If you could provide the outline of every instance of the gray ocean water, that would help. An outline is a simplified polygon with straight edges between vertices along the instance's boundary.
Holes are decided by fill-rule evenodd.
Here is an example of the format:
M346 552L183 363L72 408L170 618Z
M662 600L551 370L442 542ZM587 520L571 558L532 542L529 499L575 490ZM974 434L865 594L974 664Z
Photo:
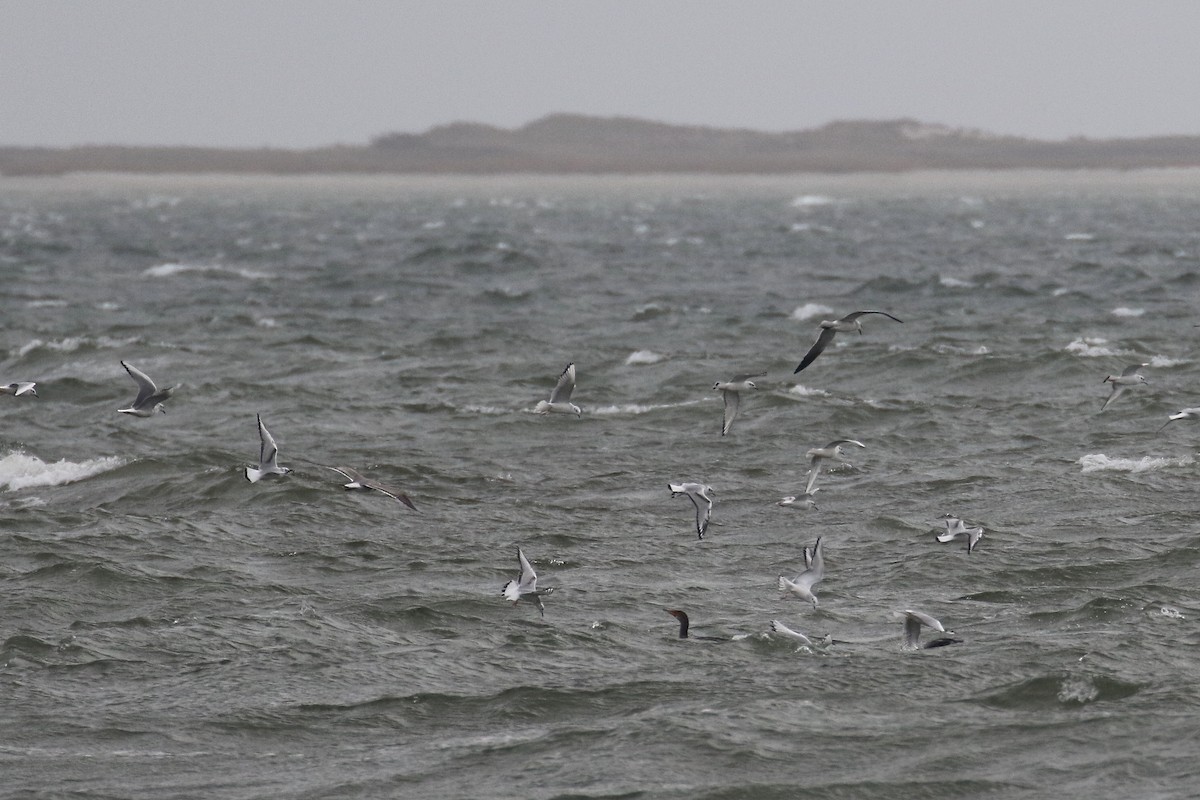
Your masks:
M1200 403L1200 172L721 178L207 178L102 176L0 181L0 383L37 380L40 399L0 397L0 798L661 798L1196 797L1200 719L1200 505L1195 422L1164 424L1168 414ZM806 450L846 436L865 443L847 466L821 474L818 511L776 506L803 488ZM802 549L822 536L826 553L819 607L780 598L775 579L803 569ZM792 375L823 319L882 308L905 322L866 316L863 335L843 334L810 368ZM178 391L164 414L142 420L117 413L135 394L122 358ZM899 610L933 614L963 643L931 650L902 652ZM241 471L259 456L255 414L261 412L292 475L251 485ZM419 513L380 495L346 492L325 465L345 464L407 490ZM504 602L499 588L517 573L518 546L534 561L547 610ZM581 416L532 414L568 361L576 363ZM765 370L726 438L715 380ZM683 479L711 484L717 497L708 535L696 538L692 505L666 488ZM947 512L986 528L977 551L933 540ZM1107 375L1139 361L1147 378L1101 413ZM808 649L768 632L771 619L835 644ZM667 609L686 609L695 632L731 641L680 640Z

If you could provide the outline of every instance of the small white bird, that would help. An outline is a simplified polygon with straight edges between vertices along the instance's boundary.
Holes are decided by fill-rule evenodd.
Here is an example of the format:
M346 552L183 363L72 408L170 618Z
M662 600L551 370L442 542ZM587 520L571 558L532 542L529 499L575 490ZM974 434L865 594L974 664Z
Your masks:
M15 382L7 385L0 385L0 394L11 395L15 397L28 396L38 397L36 389L36 382Z
M248 465L245 469L245 476L252 483L273 475L285 475L291 472L290 468L282 467L277 464L278 448L275 441L263 423L259 414L257 420L260 439L260 455L258 468Z
M802 633L791 629L778 620L772 620L770 623L770 630L774 633L793 639L799 642L801 646L811 647L815 644L811 639Z
M1186 408L1174 414L1170 415L1167 421L1157 430L1160 432L1171 422L1177 420L1190 420L1200 418L1200 407Z
M120 408L117 412L145 418L151 416L157 411L166 414L163 403L170 398L179 385L165 389L159 390L151 379L143 372L121 360L122 365L137 385L138 393L128 408Z
M911 610L901 612L905 624L902 649L906 650L929 649L959 643L963 640L951 638L954 632L946 630L940 621L923 612ZM947 633L948 637L931 641L923 645L919 644L919 638L922 625L939 632Z
M721 433L722 437L727 434L738 412L740 404L740 394L745 391L757 390L756 384L750 379L767 375L764 373L744 374L735 375L731 381L714 383L713 389L721 392L724 403L724 413Z
M815 500L815 493L820 490L818 486L809 493L802 494L801 496L786 496L775 504L784 507L792 507L807 510L819 510Z
M941 543L948 543L964 535L967 539L967 553L971 554L980 540L984 535L984 529L979 526L967 528L963 520L948 514L943 517L946 527L945 531L936 534L937 541Z
M846 457L842 445L854 445L865 449L864 444L856 440L842 439L831 442L824 447L811 449L805 453L811 463L805 492L811 494L816 491L816 482L820 469L821 463L825 460L832 460L852 466Z
M407 495L399 489L384 485L372 479L367 478L352 468L341 466L343 467L325 467L339 473L350 481L343 486L348 490L369 491L376 491L386 495L402 503L414 511L418 510Z
M541 598L553 592L554 587L540 590L537 587L537 576L522 550L518 547L518 557L520 572L518 579L506 582L502 588L502 596L516 605L521 599L536 604L542 617L544 618L544 605Z
M822 544L822 538L818 537L813 547L804 549L804 558L806 570L796 577L790 580L783 576L778 577L778 587L785 598L792 594L813 604L814 609L818 607L818 599L813 591L816 584L823 580L825 571Z
M900 323L904 322L884 311L872 310L862 310L853 312L837 320L823 320L820 324L821 329L817 339L794 371L794 374L800 372L812 363L823 351L832 340L837 332L843 332L856 331L861 334L862 330L860 317L867 314L880 314Z
M1149 365L1149 363L1140 363L1127 366L1120 375L1108 375L1101 383L1111 383L1112 387L1110 395L1104 402L1100 410L1101 413L1130 386L1139 385L1148 385L1146 378L1138 373L1140 369Z
M548 401L540 401L535 407L534 411L539 414L556 413L572 413L579 417L582 412L580 407L570 402L570 399L576 384L576 372L574 362L568 364L561 374L556 385L552 391Z
M687 482L680 484L668 483L669 489L672 493L672 498L685 494L694 504L696 511L696 527L698 538L702 539L707 529L713 504L711 495L716 493L711 487L704 484L692 482Z

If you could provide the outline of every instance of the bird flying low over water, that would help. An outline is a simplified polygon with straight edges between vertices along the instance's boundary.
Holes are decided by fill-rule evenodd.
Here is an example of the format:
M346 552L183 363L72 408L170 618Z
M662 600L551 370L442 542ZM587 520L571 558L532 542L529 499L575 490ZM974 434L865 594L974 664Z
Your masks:
M809 601L813 605L814 609L818 607L818 600L813 590L816 584L823 580L825 572L825 567L823 557L822 538L818 537L813 547L804 549L804 558L806 570L796 577L790 580L782 575L778 577L778 587L785 598L791 595Z
M936 538L938 542L943 543L951 542L961 536L965 536L967 540L967 553L971 554L984 534L984 529L979 526L967 528L963 520L948 514L943 517L946 526L946 530L937 534Z
M576 372L574 362L568 364L561 374L552 392L548 401L540 401L534 409L535 413L543 414L552 413L572 413L579 417L582 412L580 407L570 402L570 399L576 384Z
M1149 363L1140 363L1127 366L1119 375L1108 375L1102 383L1111 383L1112 387L1110 395L1104 402L1100 410L1102 412L1125 391L1127 387L1141 384L1148 385L1146 378L1138 373L1140 369L1149 365Z
M846 457L842 445L854 445L864 449L866 445L856 440L843 439L831 442L822 448L812 448L805 453L810 462L810 467L805 492L810 495L817 491L816 482L822 462L826 460L832 460L852 466Z
M820 324L821 329L817 339L803 358L793 374L799 373L812 363L824 350L833 339L837 332L843 332L856 331L861 334L862 330L860 319L865 314L880 314L900 323L904 322L884 311L872 310L862 310L853 312L837 320L823 320Z
M518 549L518 557L520 572L517 579L506 582L502 588L502 596L515 605L522 600L536 604L542 617L544 618L544 605L541 598L552 593L555 587L538 590L537 585L537 575L520 547Z
M738 412L740 404L740 396L742 392L757 389L756 383L749 379L766 375L767 373L737 374L728 382L717 381L712 388L721 392L724 403L724 413L721 433L722 437L727 434Z
M0 385L0 394L11 395L15 397L28 396L38 397L36 389L36 382L15 382L7 385Z
M1186 408L1169 416L1168 420L1157 431L1161 432L1170 422L1178 420L1190 420L1200 418L1200 407Z
M377 491L398 501L415 511L418 510L407 495L399 489L387 486L372 479L367 478L352 468L341 466L343 467L325 467L339 473L350 481L343 486L348 490L367 491Z
M252 484L272 475L285 475L291 472L291 468L279 466L277 462L278 448L273 438L263 423L259 414L257 420L260 439L260 455L258 468L248 465L245 469L245 476Z
M819 510L815 500L815 493L819 491L819 487L815 487L811 493L805 493L799 496L786 496L776 503L778 506L799 508L807 510Z
M905 625L902 650L930 649L959 643L963 640L952 638L954 632L946 630L940 621L923 612L911 610L906 610L902 612ZM919 638L922 625L936 631L946 633L947 637L931 641L923 645L919 644Z
M126 362L120 361L122 365L137 385L138 393L128 408L120 408L117 412L140 417L150 417L157 411L166 414L163 403L172 396L178 385L160 391L151 379L144 373Z
M668 484L673 498L685 494L694 504L696 511L696 527L698 538L702 539L708 527L713 501L710 495L715 493L711 487L704 484L692 482L687 482L680 484Z

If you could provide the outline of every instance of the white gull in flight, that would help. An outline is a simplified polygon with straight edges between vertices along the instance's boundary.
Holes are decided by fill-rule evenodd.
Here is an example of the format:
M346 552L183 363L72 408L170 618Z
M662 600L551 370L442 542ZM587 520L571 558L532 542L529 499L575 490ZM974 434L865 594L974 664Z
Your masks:
M248 465L245 469L245 476L252 484L272 475L285 475L291 472L290 468L279 466L277 462L278 448L273 438L263 423L259 414L257 420L260 439L260 455L258 468Z
M7 385L0 385L0 394L10 395L15 397L28 396L38 397L36 389L36 382L15 382Z
M515 605L522 600L535 603L544 619L544 605L541 598L553 592L553 587L541 590L537 589L537 576L522 550L518 547L518 557L520 572L518 579L506 582L502 588L502 596Z
M806 455L810 461L810 468L805 492L810 495L816 491L816 482L820 469L821 463L825 460L832 460L852 466L846 457L842 445L854 445L865 449L864 444L856 440L846 439L832 441L823 448L814 448L807 451Z
M137 385L138 393L128 408L120 408L117 412L140 417L150 417L157 411L166 414L163 403L172 396L178 385L160 391L154 383L146 374L124 361L120 361L122 365Z
M818 537L813 547L804 549L804 558L806 570L796 577L790 580L782 575L778 577L778 587L785 598L792 595L808 601L813 605L814 609L818 607L818 600L813 590L816 584L823 580L825 572L825 567L823 557L822 538Z
M721 435L723 436L727 434L738 412L740 404L740 394L745 391L757 390L756 384L750 379L766 375L767 373L737 374L728 382L717 381L712 388L721 392L724 403L724 411Z
M582 412L579 406L569 402L576 384L576 372L574 362L568 364L561 374L552 392L548 401L540 401L534 409L535 413L543 414L552 413L572 413L579 417Z
M1148 385L1146 378L1138 373L1140 369L1149 365L1149 363L1140 363L1127 366L1119 375L1108 375L1102 383L1112 383L1111 393L1104 402L1100 410L1102 412L1125 391L1127 387L1137 385Z
M668 484L673 498L685 494L694 504L696 511L696 527L698 538L702 539L707 529L713 504L711 495L716 493L709 485L693 482L687 482L680 484Z

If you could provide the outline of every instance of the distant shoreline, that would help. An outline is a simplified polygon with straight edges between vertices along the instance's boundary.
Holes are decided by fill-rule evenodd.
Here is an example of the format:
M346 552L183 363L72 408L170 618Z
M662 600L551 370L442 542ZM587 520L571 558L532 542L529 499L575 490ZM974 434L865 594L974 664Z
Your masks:
M908 120L872 122L835 122L814 130L786 133L671 125L635 119L553 115L512 130L467 123L442 126L421 134L386 134L365 145L345 145L311 149L92 146L49 148L0 146L0 176L50 176L77 173L158 174L358 175L768 175L1030 170L1157 170L1200 167L1200 136L1175 136L1128 139L1045 141L989 134Z

